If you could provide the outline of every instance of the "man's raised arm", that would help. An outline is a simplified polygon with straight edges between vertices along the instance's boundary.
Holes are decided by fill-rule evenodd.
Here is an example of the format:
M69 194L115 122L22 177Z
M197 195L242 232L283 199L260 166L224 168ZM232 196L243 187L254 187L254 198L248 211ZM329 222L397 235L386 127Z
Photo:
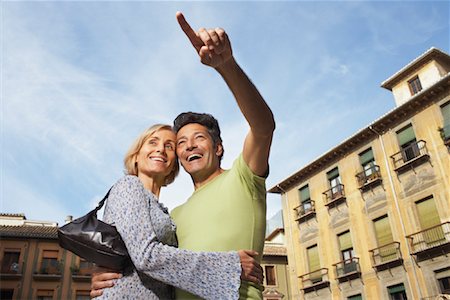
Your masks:
M225 31L221 28L209 29L202 28L196 33L187 22L181 12L176 12L177 19L182 29L196 50L200 57L201 62L216 69L224 79L233 94L240 109L250 126L250 130L245 139L243 150L243 158L255 174L261 176L267 176L268 172L268 161L275 123L272 112L255 86L234 59L230 42Z

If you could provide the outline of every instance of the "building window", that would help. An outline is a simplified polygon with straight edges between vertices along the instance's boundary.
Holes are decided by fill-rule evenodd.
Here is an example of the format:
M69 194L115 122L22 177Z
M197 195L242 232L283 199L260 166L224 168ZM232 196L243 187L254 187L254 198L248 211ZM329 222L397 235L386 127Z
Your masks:
M447 102L447 103L441 106L441 110L443 117L443 127L439 129L441 134L441 136L444 141L446 145L450 146L450 102Z
M426 243L430 245L441 240L445 239L443 228L437 225L441 224L440 219L433 197L429 197L416 202L416 206L419 220L421 227L423 231L423 238Z
M41 266L40 270L42 274L59 274L58 252L58 251L59 250L43 250Z
M352 243L350 232L351 231L346 231L346 232L339 234L338 237L339 245L343 262L343 270L344 274L345 274L356 271L357 270L356 261L356 260L352 259L355 257L355 253L353 248Z
M390 225L388 216L384 214L384 216L378 218L374 220L373 221L377 243L379 247L393 242L393 238Z
M337 167L327 173L327 178L329 182L329 184L331 188L331 199L333 199L337 198L343 194L343 190L342 188L341 181L338 168Z
M322 275L320 270L321 264L320 266L320 261L318 247L317 245L314 245L308 248L307 249L308 264L309 270L310 273L315 272L309 276L309 277L312 282L312 283L316 283L322 281Z
M404 287L403 283L402 283L389 287L388 286L389 299L392 300L406 300L407 298L406 292Z
M418 76L416 76L414 77L408 81L409 88L412 96L416 94L422 90L422 88L420 80Z
M440 290L442 294L450 294L450 277L446 277L438 279Z
M266 284L268 286L275 286L276 284L275 266L265 266L265 270Z
M20 268L19 262L20 254L20 250L5 250L3 257L1 268L1 273L19 273L19 266Z
M36 297L37 300L53 300L53 296L54 292L53 290L37 290Z
M14 295L14 290L12 289L0 289L0 299L5 300L12 300Z
M306 185L299 189L301 208L302 214L305 214L311 211L312 209L312 203L311 203L309 187L310 186Z
M363 300L362 295L360 294L356 294L358 295L355 295L347 297L347 300Z
M76 295L75 299L78 300L90 300L90 291L88 290L78 290L76 291Z
M406 162L420 155L420 153L413 128L411 124L409 124L409 125L405 127L398 131L397 132L397 136L400 147L402 150L401 152L403 161Z
M372 148L370 148L365 151L359 154L359 157L361 165L365 173L365 175L369 177L370 175L374 173L375 170L372 168L375 166L375 162L373 153Z
M386 215L376 219L372 221L375 229L375 234L377 241L377 246L382 248L379 249L379 253L380 261L383 262L389 261L397 258L397 248L390 246L386 247L381 247L389 244L390 244L394 241L393 238L388 216Z

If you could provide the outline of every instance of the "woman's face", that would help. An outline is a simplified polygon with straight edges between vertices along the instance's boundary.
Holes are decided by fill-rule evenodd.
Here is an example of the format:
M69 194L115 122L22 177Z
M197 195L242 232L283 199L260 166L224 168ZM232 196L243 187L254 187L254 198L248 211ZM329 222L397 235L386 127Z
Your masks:
M161 129L152 134L144 143L136 157L138 176L143 175L157 179L165 179L171 172L176 162L176 152L175 154L176 137L175 133L167 129Z

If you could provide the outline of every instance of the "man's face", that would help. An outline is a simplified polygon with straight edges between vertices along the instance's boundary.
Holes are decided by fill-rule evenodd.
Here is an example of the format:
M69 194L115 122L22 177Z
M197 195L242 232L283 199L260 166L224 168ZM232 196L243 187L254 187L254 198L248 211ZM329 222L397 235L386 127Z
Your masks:
M176 150L179 160L186 172L187 172L193 177L194 181L197 179L204 180L220 169L220 161L219 157L222 153L222 147L220 144L215 147L212 139L205 126L195 123L184 125L177 133L177 143Z

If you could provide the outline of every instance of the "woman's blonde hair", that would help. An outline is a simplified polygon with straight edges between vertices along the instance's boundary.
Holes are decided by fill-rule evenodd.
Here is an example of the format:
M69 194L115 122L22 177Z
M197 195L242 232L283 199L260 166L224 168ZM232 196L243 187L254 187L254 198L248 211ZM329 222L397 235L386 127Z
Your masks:
M174 131L170 125L160 124L155 124L147 129L138 136L129 149L125 155L124 161L125 173L129 175L133 175L137 176L138 172L136 160L136 157L143 145L146 140L152 135L156 132L160 130L167 130ZM175 163L171 172L165 179L164 186L172 183L179 172L179 163L177 157Z

